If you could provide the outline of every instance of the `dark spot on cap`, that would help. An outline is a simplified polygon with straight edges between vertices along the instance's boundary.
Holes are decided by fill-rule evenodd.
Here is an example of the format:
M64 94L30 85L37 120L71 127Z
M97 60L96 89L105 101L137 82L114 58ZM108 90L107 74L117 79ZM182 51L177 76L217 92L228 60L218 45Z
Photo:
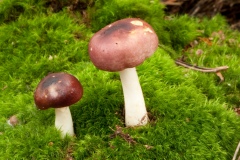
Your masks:
M132 24L128 22L122 21L122 22L120 21L119 23L113 24L110 26L105 30L104 31L101 35L103 36L107 36L106 37L116 32L116 31L129 32L134 28Z
M58 75L54 76L52 76L47 80L49 81L45 81L42 83L42 87L45 88L46 88L52 85L53 84L57 83L61 77Z

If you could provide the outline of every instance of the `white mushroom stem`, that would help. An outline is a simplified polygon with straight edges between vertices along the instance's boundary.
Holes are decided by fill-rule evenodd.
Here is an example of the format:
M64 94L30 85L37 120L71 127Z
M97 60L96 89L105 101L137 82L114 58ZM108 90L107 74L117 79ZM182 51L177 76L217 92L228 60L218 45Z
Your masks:
M61 135L63 139L66 135L73 136L74 134L73 123L71 113L69 107L67 106L68 107L56 108L55 109L55 127L61 131Z
M125 125L133 127L134 126L142 126L146 124L147 124L148 120L147 112L143 95L136 70L135 66L134 68L128 68L124 70L120 71L120 77L122 85L124 95L125 107Z

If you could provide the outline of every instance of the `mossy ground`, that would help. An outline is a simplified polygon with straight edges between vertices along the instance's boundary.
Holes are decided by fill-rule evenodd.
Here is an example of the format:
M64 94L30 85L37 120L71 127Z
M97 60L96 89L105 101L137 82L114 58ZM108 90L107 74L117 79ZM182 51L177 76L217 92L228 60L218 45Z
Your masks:
M84 17L76 11L72 12L65 8L55 13L43 1L1 0L0 5L0 110L0 159L68 159L72 158L77 159L194 159L199 160L204 159L231 159L240 138L240 121L233 109L240 106L240 71L239 32L230 30L223 17L217 16L212 19L199 19L186 16L164 16L163 7L156 1L141 0L141 5L132 1L123 1L115 0L110 3L103 1L96 1L94 6L89 7L86 12L88 16ZM161 44L156 53L137 68L151 122L147 126L135 128L125 128L122 114L124 106L122 89L118 73L110 73L96 69L89 59L87 50L89 40L93 34L103 26L114 21L126 17L139 17L149 22L154 28L158 34ZM71 73L80 80L84 88L84 94L82 99L71 107L76 137L61 139L59 133L54 126L54 109L42 111L36 109L33 98L34 90L41 79L50 72L58 72L60 71ZM193 71L175 65L174 60L184 55L187 62L207 67L214 67L228 65L229 69L221 74L226 78L224 82L219 83L219 79L215 74ZM122 127L122 132L128 134L137 143L131 144L119 136L110 138L117 126ZM11 115L17 115L20 124L14 127L9 126L6 122ZM197 43L186 50L186 46L195 40ZM200 56L195 53L199 48L204 52Z

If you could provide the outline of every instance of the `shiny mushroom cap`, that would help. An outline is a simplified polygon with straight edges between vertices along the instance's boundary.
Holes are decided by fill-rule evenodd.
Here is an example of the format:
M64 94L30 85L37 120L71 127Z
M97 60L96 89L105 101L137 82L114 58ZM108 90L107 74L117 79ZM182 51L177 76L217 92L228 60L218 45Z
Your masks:
M59 108L69 106L75 103L80 100L83 94L83 88L80 82L73 75L66 73L61 72L59 73L51 73L41 80L36 89L34 95L34 97L35 103L38 109L44 110L50 108L50 107L55 108Z
M135 67L143 62L147 58L153 54L156 50L158 46L158 38L155 32L151 26L146 22L140 19L136 18L127 18L115 22L103 28L94 35L91 39L89 45L89 52L90 58L94 65L98 68L102 70L111 71L120 71L129 68Z

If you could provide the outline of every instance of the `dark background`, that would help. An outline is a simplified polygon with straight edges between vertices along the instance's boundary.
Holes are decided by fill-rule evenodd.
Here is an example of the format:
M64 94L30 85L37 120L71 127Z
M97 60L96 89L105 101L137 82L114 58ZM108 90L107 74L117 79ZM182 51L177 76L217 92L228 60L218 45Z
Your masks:
M211 17L217 14L220 14L226 17L227 20L233 29L237 29L240 30L240 0L161 0L161 3L163 3L167 6L165 10L167 14L187 14L191 16L195 16L199 17L206 16Z

